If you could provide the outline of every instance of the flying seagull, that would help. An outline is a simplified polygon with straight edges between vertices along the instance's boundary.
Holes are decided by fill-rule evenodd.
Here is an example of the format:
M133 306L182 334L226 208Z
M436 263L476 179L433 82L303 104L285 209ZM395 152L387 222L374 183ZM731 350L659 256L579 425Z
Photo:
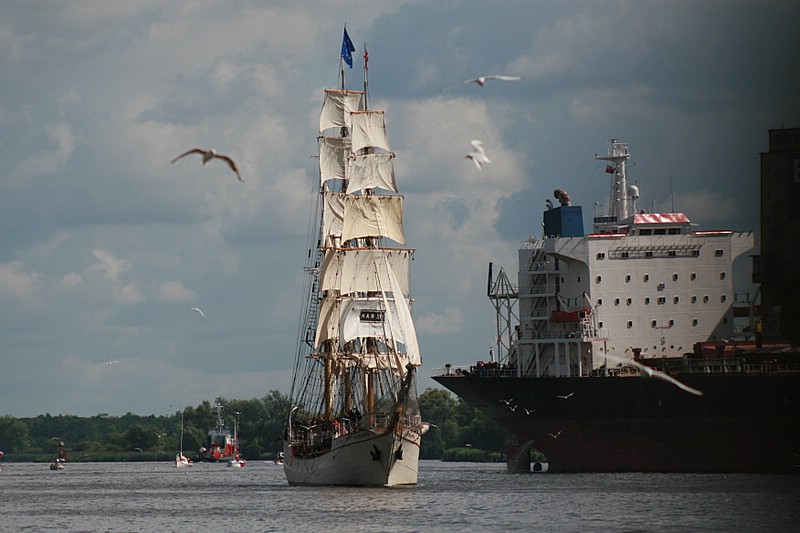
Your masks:
M483 173L483 164L491 163L491 161L486 155L481 141L477 140L472 140L471 143L473 150L464 157L468 159L472 159L476 166L477 166L481 173Z
M563 399L567 399L571 397L574 393L575 392L570 392L569 394L565 395L556 395L557 398Z
M114 360L112 361L107 361L106 364L108 365L112 365L117 363L120 361Z
M483 87L487 81L491 80L506 81L519 81L522 79L521 76L495 75L489 75L485 76L482 76L475 78L462 81L449 87L445 90L461 85L471 83L475 83L481 87Z
M189 309L198 313L204 318L206 317L206 316L203 311L200 308L194 307L193 308Z
M624 364L633 366L645 372L648 376L657 378L668 382L691 394L698 396L703 396L703 392L697 389L691 387L662 372L642 364L637 361L606 354L606 358Z
M226 162L237 176L240 182L244 182L240 174L234 161L229 157L221 154L217 154L214 149L207 150L203 150L199 148L195 148L180 155L170 162L174 163L180 159L190 154L197 153L202 155L202 164L204 165L211 160L215 158L220 159Z
M548 433L552 438L556 439L561 433L561 431L558 431L556 434Z

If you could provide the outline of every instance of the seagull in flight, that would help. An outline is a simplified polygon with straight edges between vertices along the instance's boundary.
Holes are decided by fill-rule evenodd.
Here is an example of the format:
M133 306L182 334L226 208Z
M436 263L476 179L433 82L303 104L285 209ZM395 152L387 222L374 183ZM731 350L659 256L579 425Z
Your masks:
M196 307L189 309L198 313L204 318L206 318L206 316L203 311L200 308Z
M211 160L216 158L225 161L237 176L240 182L244 182L243 178L242 178L234 161L230 157L216 153L215 149L206 150L195 148L180 155L170 162L174 163L180 159L190 154L196 153L202 155L202 164L204 165Z
M556 434L548 433L552 438L556 439L562 432L560 431L559 430Z
M116 360L112 360L114 361L108 361L104 364L111 365L116 364L120 361Z
M475 83L481 87L483 87L487 81L491 80L506 81L519 81L522 79L521 76L495 75L488 75L486 76L480 76L476 78L465 80L449 87L445 90L464 84Z
M569 394L565 395L556 395L557 398L563 399L567 399L573 396L574 392L570 392Z
M477 140L472 140L471 143L473 149L470 153L465 156L465 158L473 160L473 161L483 175L483 164L491 163L491 161L486 155L481 141Z
M662 372L642 364L634 360L622 358L608 354L605 354L607 358L624 364L633 366L645 372L650 377L654 377L668 382L691 394L698 396L703 396L703 392L697 389L695 389Z

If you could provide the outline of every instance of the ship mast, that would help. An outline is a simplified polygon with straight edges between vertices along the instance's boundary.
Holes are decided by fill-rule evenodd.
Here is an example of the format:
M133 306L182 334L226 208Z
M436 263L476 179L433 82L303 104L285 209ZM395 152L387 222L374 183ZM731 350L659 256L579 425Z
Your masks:
M628 190L626 172L626 162L630 157L628 144L619 142L615 139L609 139L608 156L595 156L596 159L610 162L614 165L607 166L607 172L612 173L611 189L607 214L609 218L609 222L617 223L627 218L632 215L632 208L629 204L628 199Z

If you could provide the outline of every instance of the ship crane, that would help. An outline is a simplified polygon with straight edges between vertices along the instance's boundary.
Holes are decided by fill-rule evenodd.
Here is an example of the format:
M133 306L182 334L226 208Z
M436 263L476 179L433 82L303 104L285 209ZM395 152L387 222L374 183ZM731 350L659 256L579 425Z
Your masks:
M496 340L497 348L497 362L507 364L516 338L512 324L519 324L519 319L514 307L519 297L518 289L512 284L502 267L498 270L496 278L493 278L493 264L489 262L487 295L495 307L497 332Z

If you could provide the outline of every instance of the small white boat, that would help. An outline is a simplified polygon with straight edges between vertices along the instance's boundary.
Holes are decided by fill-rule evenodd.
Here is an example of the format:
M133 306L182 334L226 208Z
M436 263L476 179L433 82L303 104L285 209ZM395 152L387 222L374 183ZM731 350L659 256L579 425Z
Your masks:
M183 445L184 423L184 414L182 411L181 416L181 423L180 446L180 450L178 454L176 454L175 460L175 464L176 468L180 468L192 466L191 460L183 455Z
M243 468L246 464L246 460L242 459L239 452L238 425L239 417L241 413L237 411L235 412L234 433L234 457L227 462L227 467Z

